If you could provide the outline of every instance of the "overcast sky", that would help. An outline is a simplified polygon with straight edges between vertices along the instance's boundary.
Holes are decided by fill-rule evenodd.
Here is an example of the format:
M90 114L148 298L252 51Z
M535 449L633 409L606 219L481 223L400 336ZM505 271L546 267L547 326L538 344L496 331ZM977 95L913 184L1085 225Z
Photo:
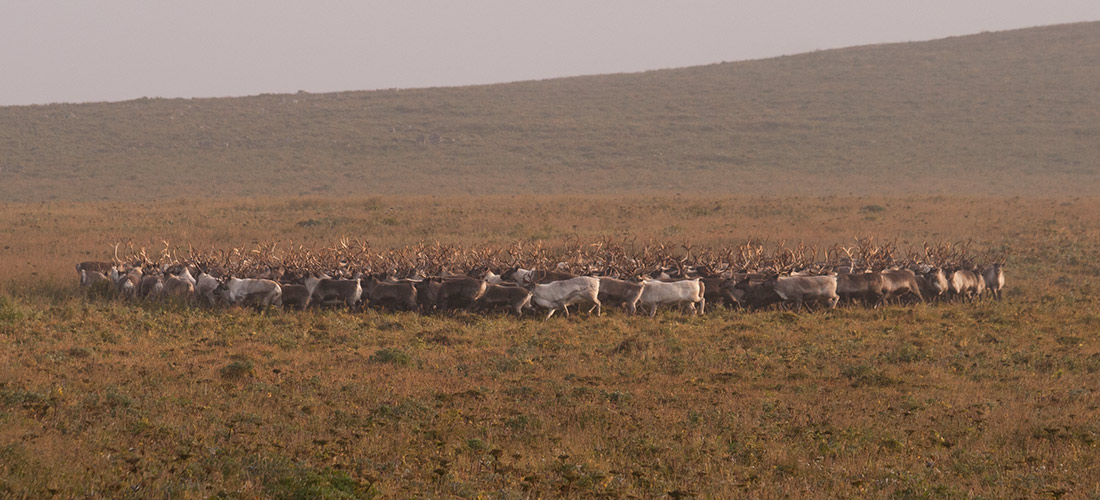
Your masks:
M1100 19L1100 0L925 0L917 3L876 0L541 0L389 0L329 1L141 0L0 0L0 105L60 102L113 101L145 97L198 97L418 87L465 85L591 74L625 72L752 59L864 44L924 40L989 31Z

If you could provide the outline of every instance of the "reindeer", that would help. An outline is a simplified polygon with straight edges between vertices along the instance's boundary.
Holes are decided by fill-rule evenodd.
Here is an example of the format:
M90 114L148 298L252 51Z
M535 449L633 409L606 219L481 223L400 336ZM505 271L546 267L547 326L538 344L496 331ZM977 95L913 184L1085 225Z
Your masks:
M195 285L191 282L172 275L165 275L162 280L163 290L162 296L173 298L185 302L190 302L194 300L195 296Z
M800 310L804 303L823 300L827 302L830 308L835 308L840 298L837 294L837 276L775 276L768 281L785 304L794 303L796 307L796 311Z
M88 269L80 269L80 285L82 288L95 287L100 285L100 283L109 283L110 281L107 275L100 271Z
M281 299L284 307L290 309L292 308L300 310L304 310L308 308L311 303L311 294L309 290L305 285L288 283L280 283L282 291Z
M532 292L518 286L487 283L484 291L476 300L476 306L478 309L491 308L498 306L506 306L518 316L521 316L524 309L529 307L533 296Z
M601 304L598 298L599 282L597 278L584 276L561 280L546 284L532 283L528 285L529 289L533 296L531 301L536 305L549 311L545 319L549 319L558 309L564 309L564 314L568 317L568 305L580 303L591 303L598 317L601 313Z
M915 296L916 300L923 301L923 297L914 272L909 269L902 269L898 270L888 270L878 273L882 276L883 290L885 292L874 307L887 303L890 299L897 299L909 295Z
M410 281L398 282L386 282L378 280L374 275L364 280L366 284L364 290L367 298L372 306L378 306L400 308L410 311L418 310L417 291L414 283Z
M1004 265L1004 261L999 261L982 271L981 275L984 281L985 287L995 299L999 301L1002 297L1002 293L1005 283L1005 279L1003 271Z
M106 278L107 274L116 266L112 263L99 261L85 261L76 265L77 274L81 276L81 286L88 286L92 283L87 282L92 276L97 275ZM95 280L96 283L101 280Z
M599 289L598 298L601 304L610 303L622 303L630 315L636 314L638 302L641 298L646 285L641 282L634 282L626 281L610 277L599 277Z
M968 269L958 269L952 271L949 275L950 290L953 296L969 301L980 300L982 294L985 288L985 282L981 275Z
M477 305L477 301L484 293L488 285L485 281L468 277L455 277L441 280L437 296L437 306L441 309L454 309L461 308L469 310Z
M275 281L263 279L240 279L232 276L224 285L227 292L226 296L228 303L238 305L246 303L252 303L260 307L273 306L281 306L281 298L282 290L280 285Z
M675 305L684 304L688 305L693 314L703 314L705 310L705 291L704 284L698 279L665 282L657 280L645 280L639 302L643 307L649 306L649 317L655 316L658 305Z
M311 275L306 278L303 283L310 292L311 302L323 306L345 305L353 311L358 309L364 292L359 279L329 279Z

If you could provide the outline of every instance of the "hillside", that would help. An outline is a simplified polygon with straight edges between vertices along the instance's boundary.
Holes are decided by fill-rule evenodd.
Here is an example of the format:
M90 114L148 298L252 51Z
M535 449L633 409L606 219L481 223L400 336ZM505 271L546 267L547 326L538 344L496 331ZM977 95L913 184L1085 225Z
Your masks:
M0 108L0 201L121 200L190 197L407 194L640 193L659 191L736 194L929 194L1071 196L1100 192L1100 26L1098 22L979 34L926 42L857 47L769 59L670 70L469 87L199 99L146 99L115 103L65 104Z

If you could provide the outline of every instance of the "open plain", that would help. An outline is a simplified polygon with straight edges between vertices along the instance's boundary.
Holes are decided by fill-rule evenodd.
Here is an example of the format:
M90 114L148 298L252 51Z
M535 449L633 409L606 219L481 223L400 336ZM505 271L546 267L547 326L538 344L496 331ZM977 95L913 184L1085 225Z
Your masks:
M839 498L1100 498L1100 140L1097 79L1100 25L1089 23L665 71L466 88L0 108L0 495L7 497L219 498ZM369 241L376 249L428 243L495 246L620 238L708 246L735 245L750 239L826 246L868 237L918 248L925 241L965 241L980 255L1007 258L1005 299L807 312L711 309L704 317L664 310L655 318L633 317L611 307L603 317L537 318L492 314L205 309L166 303L133 304L78 289L73 263L110 258L113 245L252 249L267 245L330 245L344 236Z

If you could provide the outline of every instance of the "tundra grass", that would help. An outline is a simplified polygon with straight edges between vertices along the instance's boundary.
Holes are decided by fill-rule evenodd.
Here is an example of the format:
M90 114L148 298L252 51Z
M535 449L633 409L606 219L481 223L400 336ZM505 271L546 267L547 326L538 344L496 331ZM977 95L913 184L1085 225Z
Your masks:
M447 498L862 497L933 498L1095 497L1099 495L1100 307L1100 207L1090 199L870 198L617 197L595 198L536 196L447 199L390 198L229 200L216 202L7 204L2 212L4 288L0 293L0 492L10 497L116 497ZM364 238L381 247L431 240L470 245L574 237L584 239L610 235L722 245L752 236L832 244L863 234L917 244L924 239L963 241L1007 256L1009 288L1002 302L854 308L809 313L713 311L703 318L666 311L651 319L609 311L605 316L518 320L504 314L427 316L381 312L210 310L167 304L126 304L76 290L74 261L110 257L110 244L124 237L153 248L160 239L204 245L247 245L272 240L330 244L342 236Z
M116 103L59 104L0 108L0 201L152 201L176 197L417 195L586 194L666 192L751 195L958 194L991 196L1086 195L1100 192L1100 39L1100 24L1093 22L957 37L934 41L848 48L760 60L648 72L454 88L276 95L218 99L145 99Z
M0 497L329 498L738 498L979 498L1100 498L1097 443L1100 376L1100 203L1097 199L1097 23L1086 23L908 44L866 47L696 68L463 88L13 107L0 109ZM1008 260L1005 301L811 313L715 311L702 319L665 311L655 319L622 316L539 320L503 316L207 310L164 304L129 305L76 291L75 262L108 259L116 242L157 253L163 245L250 249L262 244L328 246L345 236L383 248L436 241L470 247L618 239L702 246L735 245L751 238L824 247L866 236L919 248L922 242L954 241Z
M398 313L208 311L163 305L133 306L99 298L3 298L0 312L0 490L7 496L208 497L500 497L805 497L1002 498L1100 494L1099 353L1097 304L1093 298L1013 296L1000 302L840 310L816 313L715 311L703 319L666 311L653 319L612 312L602 317L541 320L463 314L432 316Z

